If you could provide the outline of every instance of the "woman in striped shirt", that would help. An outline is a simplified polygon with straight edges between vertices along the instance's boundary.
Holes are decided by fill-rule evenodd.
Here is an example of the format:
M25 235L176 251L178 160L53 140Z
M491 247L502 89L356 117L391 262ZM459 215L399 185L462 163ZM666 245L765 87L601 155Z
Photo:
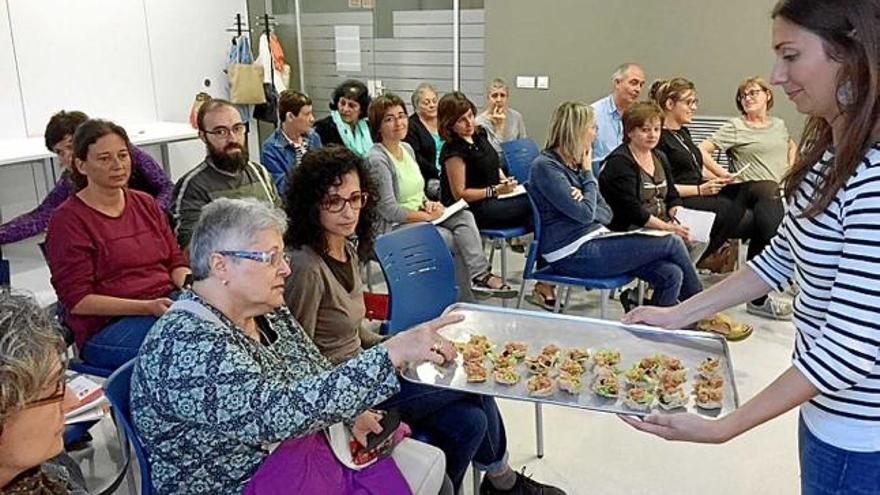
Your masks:
M792 366L758 395L736 411L714 422L692 415L649 416L642 421L624 418L633 427L668 439L712 443L721 443L800 405L799 439L802 494L880 494L880 333L876 308L880 307L880 287L876 281L880 265L880 91L880 1L780 0L773 12L773 45L777 58L771 78L795 104L799 112L808 115L800 156L784 181L790 206L777 234L765 250L730 278L677 306L668 308L640 307L623 318L628 323L642 322L668 328L679 328L722 309L742 303L796 280L802 288L794 303L794 318L797 334Z

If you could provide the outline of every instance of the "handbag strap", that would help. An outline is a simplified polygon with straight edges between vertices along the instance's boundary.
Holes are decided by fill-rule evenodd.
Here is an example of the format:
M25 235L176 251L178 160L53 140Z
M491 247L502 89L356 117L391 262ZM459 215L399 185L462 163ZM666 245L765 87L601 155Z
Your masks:
M190 313L201 319L220 326L226 326L220 318L212 311L203 305L193 300L187 299L178 299L169 307L168 311L172 311L176 310Z

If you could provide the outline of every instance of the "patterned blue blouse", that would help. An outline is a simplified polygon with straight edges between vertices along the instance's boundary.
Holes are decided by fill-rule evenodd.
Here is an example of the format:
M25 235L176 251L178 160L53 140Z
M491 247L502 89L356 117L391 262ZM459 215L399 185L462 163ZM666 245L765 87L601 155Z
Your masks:
M185 311L171 310L158 320L146 337L133 373L131 405L135 425L144 443L151 466L153 485L157 494L239 494L262 461L269 455L269 446L274 443L313 432L341 421L350 421L363 411L396 393L400 389L396 373L384 346L377 346L334 368L321 354L285 306L262 318L277 336L273 343L265 345L250 338L224 315L191 292L186 292L180 298L193 300L211 309L225 325L219 326Z

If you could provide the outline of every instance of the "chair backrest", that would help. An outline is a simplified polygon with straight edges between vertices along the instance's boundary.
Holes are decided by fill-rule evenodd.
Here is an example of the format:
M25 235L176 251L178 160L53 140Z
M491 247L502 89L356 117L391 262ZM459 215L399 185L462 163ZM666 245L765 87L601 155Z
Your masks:
M132 371L138 359L136 357L119 368L108 378L103 387L105 395L110 403L114 413L114 417L118 425L122 426L125 436L133 447L139 466L141 481L141 495L150 495L152 490L149 464L141 442L133 425L130 406L131 384Z
M724 124L730 121L732 117L720 116L699 116L693 118L691 122L688 126L693 142L698 145L703 141L707 139ZM714 158L719 164L726 169L730 170L730 160L727 154L718 150L715 154Z
M534 190L528 183L525 186L532 211L533 227L534 225L533 236L533 240L530 244L525 265L523 271L523 280L526 280L530 277L536 262L538 254L538 250L542 228L542 222L538 208L533 198Z
M434 225L430 223L417 223L402 227L377 238L375 248L377 258L385 276L390 298L388 312L389 316L387 330L390 335L439 316L446 307L455 302L457 295L452 256L448 248Z
M510 174L516 178L519 183L524 183L528 181L529 171L532 162L539 153L537 144L531 139L526 138L501 143L501 148Z

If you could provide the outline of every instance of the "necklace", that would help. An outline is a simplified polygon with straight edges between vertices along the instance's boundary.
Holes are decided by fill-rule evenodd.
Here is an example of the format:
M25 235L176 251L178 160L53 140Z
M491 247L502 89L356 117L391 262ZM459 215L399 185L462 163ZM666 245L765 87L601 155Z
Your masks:
M701 166L696 156L690 147L688 147L686 143L678 133L678 130L670 130L670 132L679 144L684 150L688 152L691 157L694 168L699 172L701 172Z

